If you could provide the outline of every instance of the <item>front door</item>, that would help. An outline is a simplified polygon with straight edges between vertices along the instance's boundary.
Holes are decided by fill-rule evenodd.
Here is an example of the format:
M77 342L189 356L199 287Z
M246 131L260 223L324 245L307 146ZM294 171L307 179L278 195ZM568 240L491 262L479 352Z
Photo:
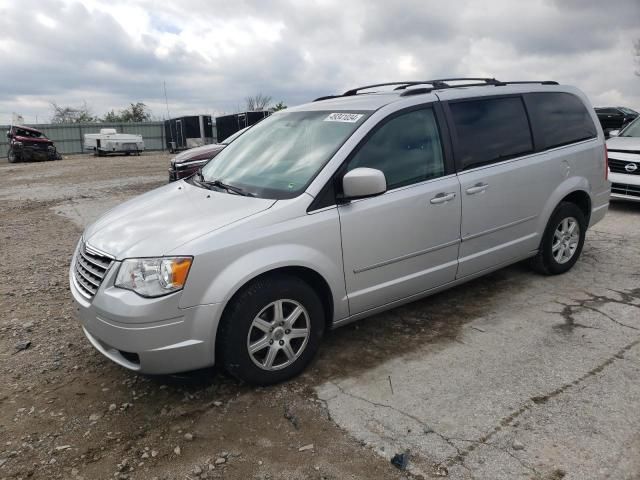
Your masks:
M387 192L377 197L356 200L339 206L346 286L351 315L357 314L434 288L454 280L456 273L460 231L461 199L458 179L446 166L436 116L432 108L423 108L393 115L379 125L348 161L345 172L358 167L376 168L384 172L387 182Z

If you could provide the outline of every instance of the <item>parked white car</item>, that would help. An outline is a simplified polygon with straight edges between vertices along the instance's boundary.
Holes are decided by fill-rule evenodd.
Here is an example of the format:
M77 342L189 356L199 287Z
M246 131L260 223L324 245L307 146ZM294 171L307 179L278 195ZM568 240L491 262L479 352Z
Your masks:
M90 133L84 135L84 149L92 151L98 156L115 153L124 153L126 156L133 153L138 155L143 151L145 147L142 135L117 133L117 129L107 128L102 128L99 133Z
M610 178L612 182L612 189L611 198L640 202L640 116L638 118L626 126L622 131L610 131L611 138L607 142L609 160Z
M475 78L458 85L447 79L366 86L275 113L249 129L194 175L149 192L112 209L83 232L70 267L70 286L86 338L104 355L120 365L139 372L159 374L207 367L216 363L246 382L265 385L285 380L301 372L314 357L325 331L462 283L527 258L535 270L551 276L569 271L580 257L587 229L603 219L608 209L610 192L603 131L586 96L578 89L553 82L507 82Z

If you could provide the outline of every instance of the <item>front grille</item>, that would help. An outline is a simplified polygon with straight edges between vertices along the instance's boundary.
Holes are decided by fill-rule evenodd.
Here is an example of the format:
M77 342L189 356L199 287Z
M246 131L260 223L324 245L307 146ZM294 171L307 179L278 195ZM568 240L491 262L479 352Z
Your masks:
M612 173L617 173L637 175L640 175L640 156L638 162L627 161L609 158L609 167ZM631 173L625 169L626 165L630 164L634 163L637 165L637 169Z
M78 287L82 294L89 298L93 298L97 291L114 259L110 257L95 251L84 242L82 242L78 249L75 261L74 274L75 280Z
M634 185L614 183L612 185L611 192L617 194L640 197L640 185Z

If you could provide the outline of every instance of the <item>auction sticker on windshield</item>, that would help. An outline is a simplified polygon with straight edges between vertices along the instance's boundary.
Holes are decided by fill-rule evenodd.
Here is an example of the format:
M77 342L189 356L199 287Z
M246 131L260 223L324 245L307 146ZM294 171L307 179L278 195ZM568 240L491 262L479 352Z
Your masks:
M355 123L359 121L359 119L363 117L363 114L347 113L332 113L323 120L326 121L342 122L351 123Z

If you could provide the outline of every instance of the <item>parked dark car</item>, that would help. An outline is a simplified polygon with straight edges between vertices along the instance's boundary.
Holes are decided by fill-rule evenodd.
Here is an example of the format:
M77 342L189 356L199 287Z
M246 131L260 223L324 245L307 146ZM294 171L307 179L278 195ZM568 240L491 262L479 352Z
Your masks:
M11 164L20 161L31 161L54 160L61 159L53 142L49 139L40 131L30 127L13 125L7 133L9 141L8 159Z
M170 160L169 179L170 182L191 176L193 174L224 149L229 144L247 130L248 127L237 132L224 140L220 143L204 145L190 149L180 153Z
M602 127L606 134L611 130L619 130L639 116L639 113L631 109L624 107L597 107L595 110Z

